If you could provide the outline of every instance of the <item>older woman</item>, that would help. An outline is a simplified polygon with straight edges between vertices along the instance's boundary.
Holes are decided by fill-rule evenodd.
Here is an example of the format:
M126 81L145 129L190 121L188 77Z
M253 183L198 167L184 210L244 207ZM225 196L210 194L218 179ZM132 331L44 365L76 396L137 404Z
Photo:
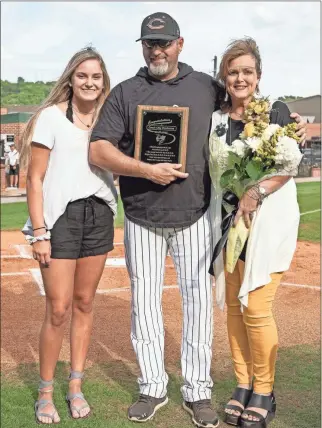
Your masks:
M273 391L276 357L278 345L277 331L272 311L272 306L277 288L280 283L283 272L289 268L296 246L299 218L295 181L291 177L297 173L293 171L287 176L275 176L265 180L250 189L241 197L235 223L243 216L247 227L251 224L252 213L256 212L248 241L245 245L233 273L218 271L216 277L217 299L223 308L226 300L227 310L227 325L235 375L237 380L237 387L225 409L225 421L229 424L246 428L263 428L275 417L276 405ZM213 114L213 129L220 124L225 124L227 131L221 138L230 146L244 129L243 117L246 107L259 89L259 84L262 72L260 54L255 41L250 38L233 41L224 54L220 66L219 79L225 86L226 96L221 109ZM283 126L291 122L290 113L286 105L278 101L273 104L269 122ZM214 194L218 194L218 189L214 189Z

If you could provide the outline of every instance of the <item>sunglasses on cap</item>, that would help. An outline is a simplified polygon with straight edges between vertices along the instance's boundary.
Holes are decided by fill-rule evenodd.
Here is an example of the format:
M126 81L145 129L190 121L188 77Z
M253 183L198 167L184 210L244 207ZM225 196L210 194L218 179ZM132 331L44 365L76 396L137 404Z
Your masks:
M142 43L144 46L151 49L157 46L161 48L166 48L170 46L173 42L175 40L143 40Z

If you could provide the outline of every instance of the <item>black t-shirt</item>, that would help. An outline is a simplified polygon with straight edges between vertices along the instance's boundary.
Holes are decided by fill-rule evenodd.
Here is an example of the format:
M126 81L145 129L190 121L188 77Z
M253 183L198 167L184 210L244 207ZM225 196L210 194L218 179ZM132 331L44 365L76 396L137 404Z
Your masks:
M272 109L270 115L270 124L277 124L283 127L290 123L295 122L290 116L291 113L286 104L280 101L273 102ZM234 140L238 139L240 134L244 129L245 124L240 120L236 120L229 118L228 123L228 128L226 136L226 144L231 145ZM245 261L246 256L247 240L239 258L243 261ZM222 216L225 216L227 213L222 206Z
M186 171L190 175L185 179L179 179L166 186L162 186L146 179L120 176L120 191L125 213L128 219L138 224L148 227L184 227L189 226L198 220L208 208L210 201L210 194L211 184L208 165L209 149L209 133L211 126L211 119L215 106L217 91L217 85L210 75L194 71L188 64L179 63L179 73L174 79L164 82L155 79L149 75L146 67L140 69L136 76L121 83L114 88L105 102L101 110L100 115L91 135L91 142L99 140L106 140L117 146L122 151L129 156L133 156L134 152L136 127L136 114L138 105L171 106L175 105L189 108L188 134L187 139Z

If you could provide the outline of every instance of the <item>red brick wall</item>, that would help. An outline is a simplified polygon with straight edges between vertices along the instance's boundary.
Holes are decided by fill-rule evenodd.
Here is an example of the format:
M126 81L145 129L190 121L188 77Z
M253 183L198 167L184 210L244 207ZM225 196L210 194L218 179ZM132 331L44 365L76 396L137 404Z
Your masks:
M6 181L5 169L4 165L0 165L1 171L1 193L2 193L4 189L5 189L7 184Z
M8 124L1 124L0 127L0 133L3 134L14 134L15 138L14 138L17 149L20 150L21 142L21 138L23 130L26 124L24 123L10 123Z
M319 123L315 123L311 124L307 124L307 139L310 140L313 136L316 137L320 136L321 134L321 124Z
M20 168L19 175L19 189L25 189L26 187L26 170L21 170ZM5 169L4 165L0 165L1 169L1 194L6 189L7 185L5 170Z

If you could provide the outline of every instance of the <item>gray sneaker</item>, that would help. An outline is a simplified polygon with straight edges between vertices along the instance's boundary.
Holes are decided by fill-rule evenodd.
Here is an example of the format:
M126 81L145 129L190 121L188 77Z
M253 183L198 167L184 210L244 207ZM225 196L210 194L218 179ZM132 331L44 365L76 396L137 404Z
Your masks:
M219 426L219 419L216 413L211 406L211 400L202 400L198 401L192 402L183 401L183 408L192 416L192 420L194 424L198 427L205 428L215 428Z
M168 403L168 397L166 396L161 398L157 398L146 395L141 394L137 402L136 402L129 408L128 413L128 419L132 421L139 422L145 422L152 419L156 411Z

